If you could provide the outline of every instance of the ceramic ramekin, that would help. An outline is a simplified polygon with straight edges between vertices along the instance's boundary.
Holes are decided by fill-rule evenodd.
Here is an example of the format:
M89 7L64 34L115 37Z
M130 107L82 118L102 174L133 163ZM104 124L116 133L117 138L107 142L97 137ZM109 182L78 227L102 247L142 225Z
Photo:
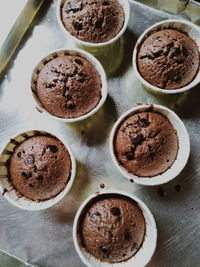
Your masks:
M75 248L79 256L85 265L92 267L108 267L112 266L121 267L141 267L146 266L151 259L154 253L156 247L157 239L157 231L156 224L154 218L152 214L146 205L139 199L135 196L129 193L117 190L106 190L104 191L90 195L81 205L78 210L75 217L73 227L73 237ZM79 227L81 227L80 222L80 218L85 208L93 199L97 198L102 195L108 195L113 194L121 196L125 196L137 202L143 213L146 223L146 233L145 238L141 247L135 255L128 260L120 263L112 263L112 264L100 261L87 252L81 245L79 233Z
M182 171L186 164L188 160L190 152L190 143L189 136L187 130L185 126L179 117L171 110L163 106L153 104L155 105L143 105L137 106L129 110L123 114L121 116L116 122L113 127L110 136L110 151L112 159L115 165L122 175L128 179L132 179L136 184L139 184L151 186L163 184L168 182L175 178ZM114 146L115 135L117 131L121 124L125 120L132 115L139 112L148 111L150 106L153 110L153 112L157 112L163 115L170 121L177 133L179 145L179 147L176 159L170 168L163 173L159 175L152 177L139 177L135 175L129 173L118 161L115 155Z
M76 169L76 163L73 155L68 145L65 140L56 134L49 133L44 131L33 130L29 131L19 134L15 138L11 138L3 150L1 154L0 161L0 191L5 198L12 204L22 209L31 211L36 210L41 210L46 209L56 204L67 194L71 187L74 181ZM48 200L36 202L37 201L30 200L24 197L19 197L18 193L9 181L9 172L7 166L8 161L12 155L15 148L21 143L32 136L44 135L46 134L56 138L60 140L65 146L69 153L71 161L71 172L69 180L64 189L56 196Z
M35 100L37 105L42 112L43 113L48 115L60 121L67 122L69 123L83 120L91 116L95 113L101 108L105 101L107 97L107 81L105 72L100 62L93 56L87 52L84 51L76 48L72 49L62 50L55 51L44 57L37 65L33 71L31 79L31 89L33 94L34 100ZM75 56L76 55L84 58L88 60L97 70L101 78L102 85L101 92L101 98L97 106L89 112L79 117L73 118L61 118L53 115L46 110L42 105L39 100L37 96L36 89L36 87L38 75L43 67L50 61L53 59L64 55L71 55Z
M135 46L133 54L133 67L137 77L141 83L145 88L146 89L154 93L159 94L175 94L184 92L189 90L196 86L196 85L200 83L200 72L199 70L197 74L193 81L187 85L181 88L177 89L169 90L160 88L153 85L152 85L145 80L140 74L137 67L137 55L139 51L141 45L146 38L153 32L165 29L171 28L179 30L187 33L189 37L193 39L196 43L198 47L200 53L200 28L197 26L189 22L184 20L170 19L171 20L167 20L159 22L148 28L139 38Z

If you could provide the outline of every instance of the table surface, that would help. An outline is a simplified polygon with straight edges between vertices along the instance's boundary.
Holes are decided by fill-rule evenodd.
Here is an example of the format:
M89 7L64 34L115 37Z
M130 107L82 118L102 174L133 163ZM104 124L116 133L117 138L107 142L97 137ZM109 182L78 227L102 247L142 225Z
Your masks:
M9 204L4 197L0 197L0 248L9 252L36 266L45 267L77 267L84 266L75 251L72 238L72 227L75 214L82 201L90 194L100 190L100 184L105 183L105 189L119 189L133 193L146 203L154 214L158 229L158 242L156 251L148 267L174 267L199 266L200 230L200 166L199 162L200 154L199 144L200 122L200 85L189 93L173 96L157 96L145 90L136 78L132 68L131 61L134 44L141 33L149 26L159 21L171 17L166 14L135 2L131 2L131 18L119 53L123 53L123 61L117 72L108 76L108 97L104 106L96 115L84 121L71 124L67 124L53 120L37 111L33 102L30 90L30 78L32 70L38 61L52 50L75 45L63 33L59 27L56 15L57 1L48 0L42 7L37 17L26 34L13 60L9 65L6 74L0 78L0 149L1 151L10 138L24 131L34 129L42 129L48 131L57 131L69 143L77 161L77 175L73 186L68 195L54 207L43 211L35 212L23 211ZM150 103L159 103L174 109L184 122L188 130L191 140L191 154L188 163L182 173L171 182L160 187L148 187L132 184L119 173L114 166L111 160L108 143L110 130L116 119L124 112L134 106L135 102Z

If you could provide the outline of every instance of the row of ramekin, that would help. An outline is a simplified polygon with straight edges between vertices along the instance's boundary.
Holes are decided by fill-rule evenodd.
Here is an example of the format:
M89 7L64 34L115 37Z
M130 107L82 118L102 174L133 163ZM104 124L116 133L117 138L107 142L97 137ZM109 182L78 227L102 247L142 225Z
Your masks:
M140 177L130 174L127 170L122 167L115 156L114 145L115 134L118 128L123 121L128 117L135 113L142 112L148 109L149 105L146 104L134 107L123 114L116 122L113 127L111 131L110 138L110 151L112 159L115 165L119 170L123 176L133 181L137 184L152 186L163 184L168 182L176 177L180 173L187 163L190 151L190 142L188 133L183 123L177 115L171 110L163 106L159 105L150 105L154 112L158 112L162 114L170 121L177 133L179 143L179 147L177 157L172 166L167 171L160 175L153 177ZM9 201L16 206L26 209L31 210L38 210L47 208L55 204L64 197L71 187L73 183L75 175L75 160L69 146L64 139L56 133L49 133L57 137L61 140L66 147L70 154L72 162L72 167L71 176L70 180L63 191L59 195L52 199L46 201L40 202L36 202L27 200L23 198L19 198L17 192L14 190L10 190L13 188L9 182L9 173L7 167L7 163L12 154L15 147L25 140L25 136L30 137L36 135L40 135L40 133L45 131L28 131L25 133L20 134L14 138L10 139L9 143L5 147L1 155L0 162L0 188L2 192L6 192L4 197Z
M71 49L63 49L58 51L54 51L46 56L38 63L33 72L31 80L31 87L33 95L37 105L39 106L39 110L52 117L61 121L68 122L73 122L82 120L87 118L97 112L104 103L106 99L107 95L107 81L105 72L101 64L94 56L87 52L83 50L76 48ZM73 118L65 119L54 116L44 109L36 95L35 89L37 78L39 72L46 63L56 57L60 56L63 55L78 55L85 58L95 66L101 77L102 83L102 96L100 101L96 107L88 113L84 115L77 118ZM179 29L188 33L189 36L196 41L200 52L200 29L196 26L191 23L186 21L172 20L166 20L158 23L149 28L141 35L136 44L133 54L133 68L136 75L145 89L149 90L157 94L172 94L181 93L189 90L196 86L200 81L200 72L198 72L194 80L188 85L179 89L169 90L164 89L153 86L143 79L139 72L137 68L137 56L138 50L141 44L146 37L153 31L160 29L172 28Z
M187 91L191 89L200 83L200 72L198 72L196 76L192 82L182 88L170 90L165 89L154 86L147 82L140 74L137 67L137 54L140 47L142 43L152 32L160 30L165 29L171 28L179 30L186 33L191 38L195 41L198 47L200 53L200 31L199 27L190 22L186 20L172 19L168 19L170 20L165 20L157 23L153 25L143 32L143 33L139 38L136 43L133 54L133 67L137 77L140 81L144 88L156 94L174 94L181 93ZM61 10L65 1L66 0L59 0L57 8L57 16L59 24L63 33L73 40L77 46L95 55L96 56L109 55L110 51L114 48L116 43L122 36L127 29L130 16L130 6L128 0L118 0L122 6L124 10L125 18L124 24L121 30L115 37L110 40L106 42L100 43L96 43L86 42L79 39L70 34L64 26L62 21L61 14ZM107 50L109 53L106 53Z

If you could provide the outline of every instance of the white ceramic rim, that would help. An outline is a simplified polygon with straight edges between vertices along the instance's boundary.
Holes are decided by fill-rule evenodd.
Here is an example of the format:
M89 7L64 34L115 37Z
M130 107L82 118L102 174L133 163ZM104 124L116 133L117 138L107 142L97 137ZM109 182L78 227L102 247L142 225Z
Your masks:
M168 182L175 178L182 171L186 164L188 160L190 152L190 141L189 136L187 130L185 126L181 120L176 114L176 113L169 109L161 105L153 104L153 110L162 114L170 121L177 132L179 143L179 148L176 160L168 170L161 174L150 178L146 177L139 177L135 175L129 173L124 167L120 165L115 155L113 141L114 143L115 134L118 128L123 121L131 115L139 111L140 112L147 110L151 106L147 104L146 105L142 105L134 107L130 109L119 117L119 118L114 125L111 132L110 137L110 151L112 160L114 164L123 176L130 180L131 178L137 184L145 185L150 186L160 185Z
M96 266L106 267L107 266L126 267L136 267L140 266L141 267L146 265L151 259L155 251L157 242L157 229L155 221L153 216L151 212L144 202L142 201L134 195L124 191L116 190L102 190L101 192L90 195L81 205L78 210L75 217L73 225L73 239L75 248L79 256L85 265L93 267ZM106 194L116 194L120 195L125 196L137 202L142 211L145 218L146 224L146 235L144 240L142 246L134 256L124 262L118 263L112 263L112 264L100 261L91 256L88 260L85 255L90 253L86 253L79 243L78 238L78 230L79 220L83 210L92 199L97 198L101 195L105 195ZM92 258L99 264L94 265L88 261ZM140 263L140 265L137 264Z
M57 50L51 52L38 62L32 73L31 80L30 85L31 83L31 91L36 104L41 109L43 113L57 120L68 123L80 121L86 119L96 113L103 105L107 97L107 80L105 72L101 64L94 56L87 52L83 50L76 48L70 48L66 49L65 48ZM60 56L65 54L63 53L66 53L70 55L77 55L86 59L94 66L98 72L101 78L102 85L101 90L101 98L97 106L89 112L88 113L78 117L74 118L61 118L53 115L44 108L41 104L38 98L34 92L33 93L32 84L33 86L35 80L34 76L39 65L40 66L41 65L43 61L47 60L47 62L51 60L52 60L51 55L52 57L59 52Z
M16 195L17 190L14 189L10 192L9 191L4 194L4 196L10 203L19 208L26 210L33 211L46 209L51 207L58 203L61 199L63 199L66 194L68 193L72 186L75 178L76 168L76 162L71 150L69 146L63 138L58 134L53 132L49 132L42 130L36 130L37 131L49 134L54 137L55 137L62 142L68 151L71 161L71 172L70 179L63 190L56 196L50 199L38 202L31 200L27 199L23 197L18 198L17 193ZM4 186L4 182L3 182L0 177L0 191L3 195L4 189L8 189ZM29 130L27 131L19 134L14 137L14 139L25 133L26 134L30 132L34 132L35 130ZM6 148L10 143L9 141L4 147L1 153L1 157L2 156L4 151ZM10 185L13 189L13 187L6 178L3 179L6 179L6 183ZM13 199L13 193L16 197L16 200Z
M157 23L153 25L143 32L143 33L139 38L136 43L133 53L133 58L132 60L133 68L139 81L148 89L153 92L161 94L175 94L184 92L189 90L196 86L196 85L200 83L200 75L197 73L196 77L194 78L192 82L182 88L170 90L160 88L152 85L145 80L140 74L137 67L137 57L138 49L143 40L156 28L160 26L161 27L165 25L167 22L167 24L172 23L178 23L187 26L191 27L191 29L195 29L194 30L199 32L199 37L200 35L200 28L192 23L185 20L173 19L168 19L170 20L165 20ZM200 47L197 43L197 45L199 49L199 54L200 52Z
M127 0L118 0L119 2L122 6L124 10L125 17L124 24L122 28L118 34L113 38L110 40L106 42L98 43L94 43L83 41L75 37L69 33L65 27L62 22L61 16L61 12L60 12L62 4L66 1L64 0L60 0L58 1L57 10L57 16L60 27L64 33L71 37L75 42L81 45L95 48L102 47L109 45L113 43L119 39L124 33L127 27L129 21L130 15L130 8L129 1Z

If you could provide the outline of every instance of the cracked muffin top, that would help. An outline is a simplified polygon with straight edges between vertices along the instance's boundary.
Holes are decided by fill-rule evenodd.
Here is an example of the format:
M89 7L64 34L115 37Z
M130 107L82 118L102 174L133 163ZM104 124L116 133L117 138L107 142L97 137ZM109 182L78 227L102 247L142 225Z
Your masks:
M75 118L79 117L88 113L95 108L98 104L101 98L101 89L102 87L101 78L98 72L94 66L87 60L84 57L67 55L65 56L61 56L49 61L42 69L39 73L36 86L36 90L37 96L40 102L45 109L50 113L55 116L66 119L71 118Z
M176 30L168 29L155 32L146 38L142 44L137 55L137 64L138 70L142 77L148 82L153 85L163 89L178 89L183 87L187 85L193 81L199 70L199 53L197 45L194 40L193 40L185 34Z
M114 194L109 194L100 196L94 199L91 204L90 202L83 213L80 223L80 229L79 229L82 245L86 250L96 258L104 261L112 263L124 261L135 255L142 245L145 237L146 227L145 220L142 211L136 202L129 198Z
M123 122L121 124L115 134L114 149L116 157L120 164L130 173L139 177L152 177L163 173L171 167L177 157L178 147L178 139L176 131L166 117L161 114L154 112L148 112L144 111L144 112L134 114L129 117Z
M123 8L120 3L116 0L66 0L63 7L61 11L62 22L69 33L75 37L83 41L94 43L99 43L108 41L115 37L119 33L123 26L125 17Z
M21 197L22 196L34 201L41 201L49 199L54 197L60 193L64 189L70 178L71 170L71 161L70 156L67 150L63 144L56 138L49 136L34 136L24 141L16 147L9 161L9 178L11 183Z

